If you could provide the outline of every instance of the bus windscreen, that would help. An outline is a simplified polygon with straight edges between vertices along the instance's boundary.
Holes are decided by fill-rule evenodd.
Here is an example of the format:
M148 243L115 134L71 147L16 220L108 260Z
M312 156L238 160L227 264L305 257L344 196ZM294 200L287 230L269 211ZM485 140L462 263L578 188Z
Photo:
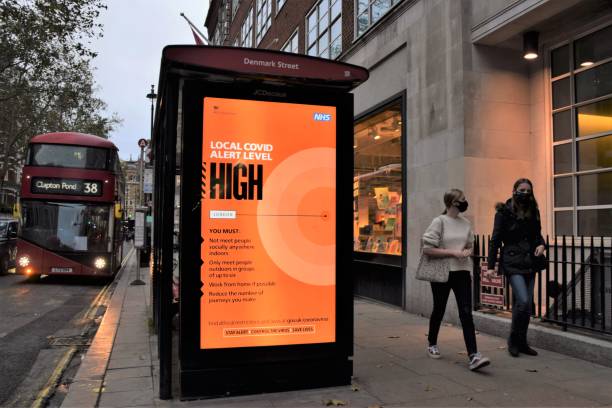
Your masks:
M22 219L21 234L22 238L51 251L64 252L103 252L108 251L110 205L90 205L73 203L22 201Z

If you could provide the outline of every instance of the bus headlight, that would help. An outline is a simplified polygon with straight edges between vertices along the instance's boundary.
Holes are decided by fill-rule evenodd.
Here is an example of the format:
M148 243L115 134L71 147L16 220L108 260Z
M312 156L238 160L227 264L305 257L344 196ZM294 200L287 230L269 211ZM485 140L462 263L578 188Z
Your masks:
M94 266L98 269L102 269L106 267L106 261L104 258L100 257L99 257L94 260Z
M24 267L24 268L30 265L30 258L27 256L22 256L18 259L18 263L20 267Z

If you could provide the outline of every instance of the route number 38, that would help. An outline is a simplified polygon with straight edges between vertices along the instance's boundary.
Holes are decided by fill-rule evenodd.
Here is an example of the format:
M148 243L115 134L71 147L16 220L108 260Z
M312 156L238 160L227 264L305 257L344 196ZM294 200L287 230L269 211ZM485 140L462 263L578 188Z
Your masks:
M99 190L98 191L99 188L98 183L93 183L85 182L84 185L84 193L87 194L98 194Z

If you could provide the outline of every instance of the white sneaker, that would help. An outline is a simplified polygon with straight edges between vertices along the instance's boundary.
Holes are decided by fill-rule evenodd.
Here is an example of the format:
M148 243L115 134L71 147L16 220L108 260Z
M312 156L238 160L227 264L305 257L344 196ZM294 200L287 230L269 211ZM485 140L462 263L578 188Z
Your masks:
M434 359L438 359L441 358L441 355L437 345L427 346L427 352L428 356Z
M486 357L484 357L478 352L471 355L469 361L469 369L473 371L477 370L490 364L490 360Z

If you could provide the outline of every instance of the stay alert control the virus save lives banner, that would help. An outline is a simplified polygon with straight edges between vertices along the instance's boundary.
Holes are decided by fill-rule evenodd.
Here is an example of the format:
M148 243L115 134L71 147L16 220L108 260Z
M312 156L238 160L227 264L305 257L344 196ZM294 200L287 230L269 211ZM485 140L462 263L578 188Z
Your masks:
M201 220L201 278L202 284L200 338L200 348L207 349L335 342L335 272L336 107L205 97L204 102Z

